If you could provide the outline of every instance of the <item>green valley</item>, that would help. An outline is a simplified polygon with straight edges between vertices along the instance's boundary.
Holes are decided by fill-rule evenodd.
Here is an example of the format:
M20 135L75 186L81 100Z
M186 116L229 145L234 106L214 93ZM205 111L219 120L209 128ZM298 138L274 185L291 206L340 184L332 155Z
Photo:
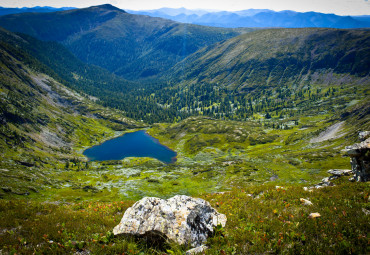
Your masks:
M55 13L24 13L0 16L0 48L0 254L185 254L187 247L168 242L164 244L150 244L140 239L123 236L114 237L111 231L128 208L144 196L168 198L178 194L204 198L229 219L226 228L217 227L215 235L208 240L206 254L323 254L366 254L370 239L368 233L370 204L368 183L349 182L347 177L335 178L333 187L305 190L329 175L329 169L351 169L350 159L342 150L358 141L358 132L370 130L370 31L366 29L351 30L320 28L287 29L215 28L179 23L163 19L131 14L110 5L104 5ZM152 158L129 157L121 160L90 161L82 154L85 149L117 136L142 129L177 153L177 162L168 164ZM313 206L302 205L301 198L312 200ZM307 217L314 212L319 212L321 217L314 219Z

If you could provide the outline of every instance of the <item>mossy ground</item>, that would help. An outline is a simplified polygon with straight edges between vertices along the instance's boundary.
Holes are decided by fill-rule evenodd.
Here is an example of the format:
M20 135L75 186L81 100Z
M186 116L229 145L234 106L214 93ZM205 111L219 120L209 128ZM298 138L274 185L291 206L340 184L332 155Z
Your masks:
M324 253L341 254L367 254L370 240L368 233L369 225L369 185L365 183L351 183L344 177L336 181L337 186L315 190L311 193L303 190L303 186L315 183L327 175L326 170L334 168L349 168L349 158L341 154L340 149L354 142L355 138L348 134L352 127L344 125L336 138L316 143L310 143L311 138L316 137L334 123L326 116L302 117L300 124L284 130L268 128L266 123L255 121L244 122L215 120L201 117L190 118L177 124L156 124L147 131L166 145L178 152L178 161L168 165L150 158L128 158L120 161L88 162L81 160L82 147L77 147L73 150L77 159L68 161L61 159L26 161L32 165L15 164L13 160L2 161L8 166L2 170L2 181L11 186L13 180L17 180L17 185L26 189L28 194L2 191L6 199L0 200L0 238L0 249L6 254L29 254L34 253L61 254L81 252L96 254L181 254L188 248L169 243L161 246L126 237L113 237L110 231L120 220L124 211L137 200L145 196L170 197L176 194L184 194L204 198L220 212L227 214L228 222L224 229L218 229L216 235L208 241L208 254L248 254L253 253L320 254ZM313 206L301 206L300 198L311 199ZM118 134L107 129L106 135L99 136L101 140ZM311 212L319 212L322 216L316 219L307 218ZM275 188L276 184L285 188Z
M3 187L14 188L15 193L27 193L34 199L41 200L74 202L84 200L113 201L139 199L145 196L170 197L177 194L182 194L195 196L203 193L230 190L235 187L271 182L277 185L283 185L287 183L304 183L308 186L329 175L325 171L336 168L343 169L350 168L349 158L342 154L340 150L356 141L350 125L344 124L334 138L320 142L309 142L338 121L334 121L326 115L303 117L288 129L276 129L269 127L269 122L276 121L291 123L291 119L260 121L230 121L216 120L205 117L193 117L174 124L154 124L147 132L178 153L177 160L174 164L165 164L152 158L127 158L123 160L99 162L87 162L82 153L86 147L122 133L135 131L131 129L118 132L97 121L87 119L86 123L95 122L78 129L76 134L83 133L83 139L74 138L78 141L68 157L59 152L55 158L55 152L51 151L48 156L44 149L26 156L23 148L4 156L1 175L8 178L2 178ZM3 188L2 193L5 197L18 195L7 193ZM22 165L26 160L30 165ZM15 155L23 159L15 159Z
M240 189L233 188L230 192L199 195L200 197L210 202L218 211L227 215L228 220L225 228L218 228L214 237L210 238L207 243L210 248L206 254L263 254L267 253L278 254L368 254L370 238L368 231L370 215L366 214L366 210L370 210L369 195L370 190L368 183L349 183L343 176L341 180L337 180L337 186L319 189L312 192L304 191L302 185L288 185L280 187L270 184L248 186ZM168 243L163 245L153 244L123 236L114 237L111 233L113 227L118 224L125 210L135 202L132 201L102 202L58 203L28 201L18 200L0 200L0 248L3 254L71 254L75 253L108 254L183 254L188 247ZM312 206L301 205L300 198L310 199ZM312 219L307 216L314 211L320 213L321 217Z

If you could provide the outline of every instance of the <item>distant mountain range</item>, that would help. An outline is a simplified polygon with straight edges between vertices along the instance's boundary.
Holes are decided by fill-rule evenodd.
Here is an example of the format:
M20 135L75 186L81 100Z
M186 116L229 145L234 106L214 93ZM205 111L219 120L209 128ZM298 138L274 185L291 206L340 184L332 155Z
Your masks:
M38 6L34 7L30 7L32 8L27 7L19 8L8 8L0 7L0 16L5 15L21 13L27 13L32 12L41 13L45 13L59 11L63 11L67 10L76 9L75 7L66 7L56 8L48 6L40 7L41 6Z
M0 16L0 26L12 31L24 33L45 41L56 41L63 44L84 62L100 66L127 79L146 78L167 70L176 63L187 56L204 47L220 41L225 40L252 30L253 29L237 29L208 27L190 24L183 24L174 21L140 15L130 14L111 5L103 5L87 8L70 10L52 13L26 13Z
M193 10L182 8L160 8L160 9L136 11L132 10L125 10L129 13L134 14L145 15L173 20L178 22L217 27L233 28L242 27L272 27L291 28L314 27L339 28L366 28L370 27L370 15L356 16L341 16L333 14L327 14L316 12L308 12L302 13L289 10L277 12L267 9L250 9L232 12L228 11L216 11L199 9ZM21 8L6 8L0 7L0 16L4 15L22 13L44 13L77 9L74 7L68 7L56 8L47 6L43 7L38 6L30 8L25 7Z
M314 27L341 28L363 28L370 27L370 16L341 16L333 14L327 14L315 12L308 12L302 13L288 10L277 12L266 9L251 9L233 12L223 11L216 12L200 10L190 10L183 8L176 9L166 8L161 8L161 9L142 11L135 11L127 10L129 13L146 15L154 17L159 17L169 19L180 22L187 23L210 26L225 27L233 28L240 27L272 27L291 28Z

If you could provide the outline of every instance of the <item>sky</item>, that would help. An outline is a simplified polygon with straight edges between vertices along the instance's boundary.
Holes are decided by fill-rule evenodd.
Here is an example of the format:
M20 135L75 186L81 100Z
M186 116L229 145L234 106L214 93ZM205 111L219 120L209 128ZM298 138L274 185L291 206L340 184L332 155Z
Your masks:
M269 9L277 11L286 10L291 10L301 12L315 11L325 13L333 13L339 15L370 15L370 0L61 0L0 0L0 6L5 7L28 7L41 6L64 7L76 7L80 8L109 3L121 9L134 10L141 10L158 9L164 7L178 8L183 7L190 9L207 9L232 11L250 9Z

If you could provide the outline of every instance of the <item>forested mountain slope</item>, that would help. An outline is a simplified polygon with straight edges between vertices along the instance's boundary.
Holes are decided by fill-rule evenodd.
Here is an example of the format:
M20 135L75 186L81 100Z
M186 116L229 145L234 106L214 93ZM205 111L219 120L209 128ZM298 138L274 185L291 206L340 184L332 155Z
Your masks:
M56 78L56 80L77 91L91 95L102 105L120 109L128 116L141 120L142 119L148 122L168 121L168 116L174 116L175 112L168 113L168 110L163 109L150 99L150 96L155 90L160 88L160 84L152 83L150 85L128 81L104 69L97 66L87 64L78 59L67 49L62 45L56 42L44 42L24 34L14 34L4 29L0 28L0 41L26 52L34 57L43 64L44 72Z
M150 77L166 70L180 60L203 47L238 35L242 32L248 31L252 29L234 29L216 28L185 24L159 18L154 18L147 16L129 14L124 11L110 5L103 5L94 7L51 13L30 13L10 15L0 17L0 25L12 31L25 33L45 41L57 41L62 43L84 62L100 66L126 78L133 79Z
M293 77L298 78L318 70L331 70L337 73L345 73L362 76L367 76L370 72L370 31L364 30L346 30L304 28L302 29L274 29L257 31L239 36L222 43L218 43L203 49L192 55L174 68L174 77L184 74L181 79L195 79L199 82L208 82L230 87L237 87L241 90L251 90L258 86L272 86L283 85L288 82L294 83ZM185 65L186 71L182 71Z
M347 96L366 96L360 90L368 88L369 84L370 56L370 32L366 30L346 30L306 28L302 29L276 29L256 31L227 40L202 49L178 64L168 72L167 77L169 86L158 92L158 99L160 104L174 106L181 111L205 114L211 116L242 119L246 117L251 117L255 112L265 113L274 111L278 116L283 109L309 112L309 108L317 112L316 101L324 108L330 110L329 101L333 98L343 98Z
M116 131L122 131L128 128L141 126L134 121L126 117L120 112L102 107L96 104L86 95L77 93L63 85L60 78L54 75L51 69L43 64L34 57L14 44L9 44L1 39L0 44L0 166L0 198L4 193L17 194L28 194L37 192L47 186L52 187L58 182L49 176L58 172L63 165L70 161L80 162L79 149L90 145L114 135ZM15 34L2 30L1 38L7 37L19 42L28 43Z

